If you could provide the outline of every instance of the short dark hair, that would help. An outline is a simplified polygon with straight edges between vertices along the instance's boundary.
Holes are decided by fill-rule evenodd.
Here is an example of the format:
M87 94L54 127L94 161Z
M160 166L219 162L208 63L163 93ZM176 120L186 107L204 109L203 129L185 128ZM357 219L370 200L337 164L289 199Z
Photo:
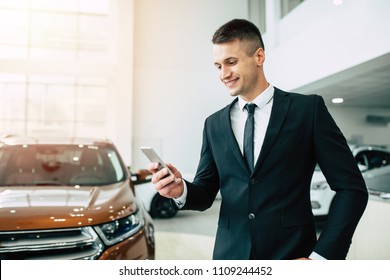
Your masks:
M244 19L234 19L219 27L218 29L214 34L212 40L212 44L219 44L231 42L235 40L245 41L252 42L251 47L248 51L250 56L259 48L265 49L262 37L260 32L256 25L249 21Z

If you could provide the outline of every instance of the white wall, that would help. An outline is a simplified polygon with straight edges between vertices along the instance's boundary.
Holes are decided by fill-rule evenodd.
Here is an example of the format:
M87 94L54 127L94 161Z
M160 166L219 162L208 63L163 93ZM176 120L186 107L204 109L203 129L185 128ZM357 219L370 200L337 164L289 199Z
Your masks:
M171 162L175 165L184 173L195 173L201 148L203 123L207 116L231 102L227 92L219 81L212 59L212 46L211 39L213 34L218 27L233 18L247 18L247 2L240 0L168 0L164 1L148 0L134 0L135 17L134 26L135 33L134 60L133 143L133 170L145 167L148 162L139 150L139 146L152 145L167 162Z
M264 37L265 43L269 45L265 66L265 70L270 81L287 90L292 90L336 73L390 52L389 19L390 1L384 0L343 0L341 5L334 5L332 1L306 0L279 22L268 29ZM273 16L271 13L266 16ZM277 5L277 0L273 5Z

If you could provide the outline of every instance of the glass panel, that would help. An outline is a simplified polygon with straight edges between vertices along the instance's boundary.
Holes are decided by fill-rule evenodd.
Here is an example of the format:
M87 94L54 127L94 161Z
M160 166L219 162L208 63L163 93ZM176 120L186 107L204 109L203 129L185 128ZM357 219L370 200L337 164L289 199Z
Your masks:
M75 77L70 76L50 75L32 75L30 76L29 77L29 81L30 83L47 84L65 84L74 85L76 80Z
M55 120L62 121L75 121L75 87L67 85L47 85L47 94L45 98L45 121L51 121Z
M108 18L99 16L80 16L80 32L79 36L80 40L79 45L79 56L78 56L80 60L108 60Z
M4 82L13 83L13 82L20 83L26 83L27 79L27 76L23 74L5 73L0 73L0 83Z
M75 103L74 86L64 85L43 85L33 84L29 85L28 104L28 120L40 120L44 122L61 121L74 121L75 115Z
M25 124L26 126L24 119L23 121L13 120L1 120L0 118L0 136L9 135L24 135L25 133Z
M1 100L0 106L1 110L0 111L0 118L6 120L25 120L25 108L26 84L17 84L11 83L13 84L5 84L1 87L0 96L0 102Z
M27 50L25 47L27 43L28 37L28 13L25 11L16 10L18 11L6 10L0 10L0 26L2 27L0 30L0 58L8 58L6 59L18 58L22 59L27 57Z
M104 123L106 119L106 108L107 108L106 104L107 100L106 97L107 91L106 87L81 86L79 86L77 90L78 90L78 94L77 115L76 119L82 122Z
M108 85L108 81L106 78L98 77L84 77L82 76L77 78L77 83L80 85L87 85L102 86L106 86Z
M60 11L77 12L78 10L78 1L80 0L54 0L56 1L50 0L33 0L35 1L31 1L31 7L34 9L42 9L52 11Z
M51 120L74 121L75 119L75 106L74 102L75 94L75 87L66 85L51 85L47 87L46 105L45 112L45 120Z
M38 59L51 60L57 60L61 61L66 60L75 60L77 57L77 52L73 50L56 49L40 48L31 48L30 51L30 58L40 60Z
M0 0L0 7L11 8L24 8L28 7L30 0L11 0L13 1L7 0Z
M72 137L73 133L74 123L70 122L60 121L45 120L35 121L27 120L26 136L27 135L34 137L46 136L59 137Z
M77 49L77 15L67 14L51 14L44 12L34 12L31 16L31 37L30 41L32 46L39 47L53 48L72 49Z
M46 89L45 85L30 84L28 87L27 112L27 119L31 121L35 121L44 119L43 118L44 110L44 100Z
M79 4L80 8L80 12L90 13L105 14L109 14L110 10L110 0L80 0Z
M0 59L26 59L28 55L28 51L27 47L7 46L0 46Z
M80 48L84 50L96 50L103 51L107 49L108 31L108 17L88 16L80 16L80 36L81 40L80 44Z
M106 124L104 123L83 122L76 122L75 125L74 135L82 135L83 137L100 138L105 138L107 135L107 131Z

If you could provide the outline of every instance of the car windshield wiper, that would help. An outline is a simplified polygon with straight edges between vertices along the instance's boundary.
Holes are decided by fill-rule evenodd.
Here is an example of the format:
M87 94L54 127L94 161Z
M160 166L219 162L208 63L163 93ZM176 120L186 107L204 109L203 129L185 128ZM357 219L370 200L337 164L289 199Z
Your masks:
M64 184L59 182L51 181L38 181L33 183L30 185L37 186L62 186L66 184Z
M57 182L32 182L30 183L23 183L5 184L1 184L0 187L13 187L30 186L61 186L65 185Z

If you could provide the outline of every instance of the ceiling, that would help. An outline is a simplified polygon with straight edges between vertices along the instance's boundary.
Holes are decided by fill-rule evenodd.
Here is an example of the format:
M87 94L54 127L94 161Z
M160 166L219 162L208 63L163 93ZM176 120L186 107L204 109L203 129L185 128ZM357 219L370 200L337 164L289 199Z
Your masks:
M325 78L302 87L295 89L303 93L317 93L323 96L328 106L357 107L384 108L390 109L390 53L384 55L371 60ZM345 101L340 104L332 104L331 100L336 97L342 97Z

